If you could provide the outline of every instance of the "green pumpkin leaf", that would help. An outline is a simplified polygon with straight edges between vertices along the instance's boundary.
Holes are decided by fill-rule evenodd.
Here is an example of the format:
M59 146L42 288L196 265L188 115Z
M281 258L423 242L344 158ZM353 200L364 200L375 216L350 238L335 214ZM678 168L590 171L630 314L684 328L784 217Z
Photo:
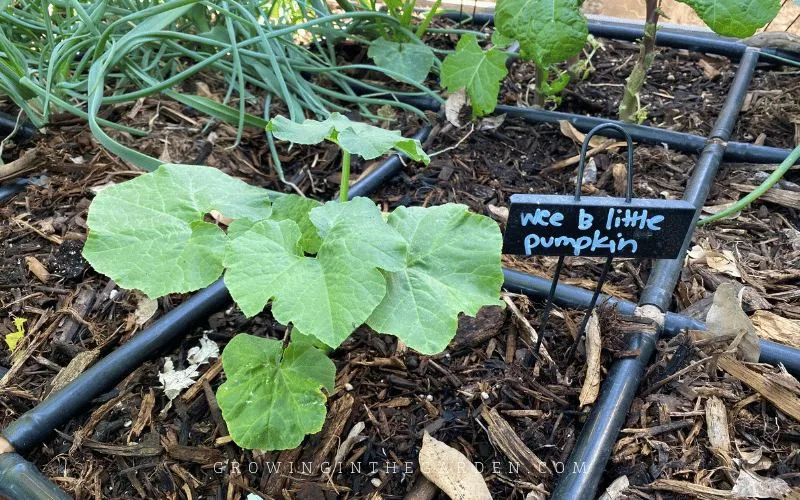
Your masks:
M300 244L301 232L297 224L289 220L236 221L230 226L228 249L225 259L225 283L235 301L247 316L256 315L272 299L272 315L282 324L292 323L301 331L335 348L343 342L355 328L364 323L386 293L386 282L378 267L400 269L403 239L383 221L377 207L369 199L357 198L345 204L329 203L312 211L312 221L328 224L326 235L316 257L305 257ZM347 210L343 217L337 217L339 210Z
M300 144L316 144L326 139L337 144L341 148L349 153L361 156L365 159L373 159L394 150L404 153L412 159L427 164L431 161L422 148L418 140L405 138L397 131L391 131L364 123L352 121L338 113L334 112L324 121L308 119L300 123L294 122L282 116L277 116L270 121L266 129L279 139Z
M247 184L214 168L188 165L162 165L156 171L105 189L98 193L90 207L87 220L89 233L82 255L99 272L109 276L122 287L139 289L151 298L171 293L193 291L209 285L222 274L227 235L215 224L203 220L213 209L232 219L248 218L256 220L268 217L271 213L267 191Z
M335 365L325 354L308 343L291 343L284 351L280 340L262 338L240 333L228 343L223 352L223 367L228 380L217 390L217 399L230 433L235 443L243 448L271 450L296 448L306 435L320 431L324 423L326 414L326 397L320 388L326 388L329 392L333 390L335 378Z
M396 209L389 217L388 224L396 229L407 242L404 269L396 272L385 272L387 280L387 292L385 297L367 320L367 324L378 332L395 335L409 346L426 355L441 352L455 335L459 313L474 316L483 305L502 305L498 298L503 279L500 259L502 242L500 230L496 223L487 217L470 213L464 205L449 204L426 208L416 207Z
M321 203L315 200L297 195L290 194L279 197L273 201L271 219L278 221L283 220L291 220L298 224L301 231L301 237L300 244L304 251L312 254L317 253L322 242L317 229L311 221L309 217L309 213L313 208L321 206Z
M379 67L403 77L399 78L389 73L390 78L403 82L423 83L428 75L434 63L435 56L431 48L426 45L417 43L401 43L388 40L384 38L378 38L371 43L368 50L368 55L375 63Z
M448 91L453 92L465 88L470 98L473 110L473 115L477 116L489 114L495 109L500 88L500 83L508 72L505 65L507 57L502 51L496 49L482 50L478 44L477 39L474 35L467 34L462 36L457 45L455 53L447 56L442 65L441 80L443 85Z
M580 52L585 44L588 34L587 20L581 12L579 0L498 0L495 15L495 26L504 38L516 40L520 43L520 51L523 58L533 60L537 65L548 66L564 61Z
M698 15L712 30L721 35L742 38L751 36L759 29L775 18L781 7L779 0L677 0L690 6Z

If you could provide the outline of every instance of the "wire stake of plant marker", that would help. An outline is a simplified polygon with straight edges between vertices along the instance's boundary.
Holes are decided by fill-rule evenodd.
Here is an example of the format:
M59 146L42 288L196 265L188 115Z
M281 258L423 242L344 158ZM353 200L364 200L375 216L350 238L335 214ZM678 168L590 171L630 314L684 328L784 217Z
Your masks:
M533 298L543 299L547 297L552 286L552 281L542 277L504 268L504 289L511 292L523 294ZM800 377L800 349L762 338L759 339L760 353L759 362L777 366L781 364L792 374ZM558 282L554 296L554 302L562 307L571 308L587 308L591 303L593 292L579 287ZM664 316L664 323L662 334L668 337L673 337L687 330L705 330L705 324L701 321L681 314L667 311ZM601 294L597 301L603 306L615 308L621 315L634 316L638 304L623 299Z
M559 257L541 318L538 341L534 353L538 352L549 319L558 280L567 255L598 257L605 257L606 261L573 344L566 357L570 359L586 328L614 258L674 258L678 255L684 235L689 230L695 210L691 204L684 201L633 198L633 140L621 125L614 123L604 123L595 127L585 136L581 150L574 197L551 195L512 195L508 221L504 239L504 253L531 255L555 255ZM581 197L582 181L590 138L607 128L625 136L627 144L627 182L625 198L597 197Z

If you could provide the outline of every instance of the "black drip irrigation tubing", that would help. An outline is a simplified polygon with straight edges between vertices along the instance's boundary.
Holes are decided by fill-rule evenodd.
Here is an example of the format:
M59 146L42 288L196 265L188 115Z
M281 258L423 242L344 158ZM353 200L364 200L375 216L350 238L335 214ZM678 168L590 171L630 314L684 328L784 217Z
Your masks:
M18 121L17 118L5 113L0 113L0 136L6 137L13 133L15 138L17 138L19 142L23 142L31 138L38 132L32 125L26 122Z
M602 386L600 396L593 406L553 492L553 498L581 499L594 497L614 444L625 420L644 371L655 351L657 334L636 332L628 336L626 350L640 353L634 357L620 359L614 362ZM739 67L721 112L710 135L711 139L698 159L693 174L688 183L683 199L693 204L696 208L694 220L696 222L722 160L725 148L724 141L728 140L742 105L759 57L758 50L746 50L740 61ZM683 265L683 258L693 236L689 230L677 260L656 260L638 305L655 306L661 313L668 310L672 300L672 295Z
M16 453L0 453L0 497L57 499L68 498L63 491L49 481L32 465L18 454L27 452L44 441L57 428L69 421L96 398L111 389L120 381L143 363L169 346L192 326L205 320L212 314L228 306L232 300L221 278L211 285L195 294L88 369L68 385L18 418L2 431L2 436L14 449ZM374 170L362 178L349 189L349 197L366 196L396 176L403 168L403 160L397 155L393 155ZM413 137L422 142L428 137L431 127L424 127ZM20 494L20 492L38 492L38 496Z
M600 124L613 123L618 125L628 132L635 141L655 145L665 145L677 151L693 154L701 153L707 144L707 138L698 135L662 129L657 127L635 124L603 118L535 108L497 105L493 114L520 118L529 123L542 123L557 124L561 121L567 121L582 132L587 132ZM729 141L724 152L724 159L733 162L776 164L781 163L792 150L733 141ZM390 93L381 96L412 105L420 109L438 112L441 106L439 102L429 97L416 97L400 96ZM623 138L622 134L610 128L604 135L616 138ZM354 90L369 93L370 89L353 84Z
M719 36L712 32L705 32L697 30L659 27L656 36L656 44L660 46L688 50L696 52L721 55L729 58L734 61L738 61L750 46L737 39ZM608 20L588 20L588 32L597 37L628 41L638 41L644 36L643 24L632 22L623 22ZM444 12L441 16L457 21L468 21L474 24L483 25L494 25L494 12L468 14L463 12ZM800 54L772 48L759 48L760 52L765 55L789 60L800 65Z
M546 298L553 281L545 278L509 269L504 269L504 288L509 291L540 299ZM774 365L783 364L786 369L794 375L800 377L800 349L795 348L765 339L759 338L760 354L759 362ZM555 303L568 308L587 308L590 304L593 292L589 290L559 282L556 288L554 299ZM687 330L706 330L705 323L700 320L674 312L666 312L662 333L668 337L673 337ZM638 304L629 301L613 297L605 294L601 294L597 304L614 308L622 315L630 316L634 314Z

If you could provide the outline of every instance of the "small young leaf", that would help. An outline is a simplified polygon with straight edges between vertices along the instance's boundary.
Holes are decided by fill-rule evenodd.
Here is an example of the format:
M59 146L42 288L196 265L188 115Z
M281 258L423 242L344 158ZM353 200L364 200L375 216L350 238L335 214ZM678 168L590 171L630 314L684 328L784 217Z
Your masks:
M500 87L500 82L508 73L505 64L507 57L502 51L495 49L481 50L474 35L464 34L458 42L455 53L447 56L442 65L441 80L444 87L452 93L462 88L467 89L473 108L473 115L477 116L489 114L495 109Z
M547 66L564 61L580 52L584 45L588 35L588 22L581 12L579 0L498 0L496 8L495 21L496 28L505 38L517 40L520 44L521 56L526 59L531 59L539 66Z
M313 208L321 206L321 203L312 199L292 194L288 194L278 198L273 202L271 219L278 221L283 220L291 220L298 224L302 234L300 242L301 246L305 252L313 254L317 253L322 242L317 229L311 221L309 217L309 213Z
M8 346L9 350L13 352L16 348L18 343L22 340L25 334L25 329L24 325L27 320L26 318L16 317L12 320L16 331L14 331L5 335L5 341Z
M204 216L213 210L233 219L246 218L257 220L270 216L270 205L266 191L229 176L214 168L184 165L163 165L153 172L105 189L98 194L90 207L87 222L89 233L83 252L84 256L98 272L108 275L122 287L142 290L148 297L158 297L169 293L194 291L208 285L222 275L226 236L222 229L215 224L204 221Z
M677 0L690 6L711 29L720 35L740 38L744 38L752 35L776 16L781 6L779 0Z
M399 81L419 83L424 82L434 63L435 57L434 53L427 45L416 43L401 43L390 41L384 38L378 38L369 45L368 56L373 59L377 66L401 75L404 79L393 78Z
M378 332L395 335L410 347L425 354L440 353L455 335L459 312L474 316L483 305L502 305L498 298L503 279L500 260L502 238L497 224L487 217L470 213L464 205L450 204L426 208L416 207L395 209L387 222L400 233L407 243L404 269L396 272L385 272L387 279L387 295L367 320L367 324Z
M233 440L242 448L271 450L296 448L307 434L318 432L323 426L326 413L326 397L321 389L333 390L335 378L335 365L325 354L307 343L290 344L284 351L280 340L262 338L240 333L230 341L223 351L223 367L228 380L217 390L217 399Z
M423 161L426 165L431 161L422 148L418 140L405 138L397 131L387 130L364 123L352 121L339 113L333 112L325 121L320 121L308 119L301 123L294 122L282 116L277 116L270 121L267 130L271 132L279 139L300 144L316 144L326 139L337 144L344 150L352 154L359 155L366 159L374 159L394 149L405 154L415 161Z
M301 233L296 223L289 220L280 221L266 220L255 223L245 220L233 222L229 230L229 242L225 260L225 282L233 298L247 316L253 316L262 310L268 301L272 300L272 315L283 324L292 323L304 333L312 335L335 349L356 328L364 323L386 293L386 282L378 268L402 269L403 239L383 221L376 206L369 199L357 198L343 205L332 202L312 210L312 220L324 226L326 235L316 257L305 257L299 244ZM339 210L346 210L342 217L337 216Z

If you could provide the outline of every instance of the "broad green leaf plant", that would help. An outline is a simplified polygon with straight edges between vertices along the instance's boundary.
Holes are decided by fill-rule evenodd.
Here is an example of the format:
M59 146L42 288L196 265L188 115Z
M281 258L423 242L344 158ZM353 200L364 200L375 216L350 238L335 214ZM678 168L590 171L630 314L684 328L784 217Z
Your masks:
M539 106L543 105L546 98L559 94L569 82L570 77L567 72L559 72L556 78L551 80L550 75L556 68L556 64L567 60L579 54L585 45L588 35L588 24L580 9L580 0L498 0L495 12L495 30L492 41L496 47L483 51L478 45L474 35L464 35L457 45L455 53L448 56L443 63L441 73L442 85L450 91L465 89L470 98L475 117L493 112L499 90L499 82L506 76L505 63L507 55L499 50L516 40L519 44L521 59L534 62L536 67L536 86L534 94L534 103Z
M335 366L326 354L327 348L336 348L363 324L380 333L393 335L422 354L442 352L455 334L459 314L475 315L482 306L503 304L498 300L503 278L500 261L502 237L496 223L457 204L428 207L401 207L386 215L368 198L347 199L351 154L373 159L393 150L426 164L430 161L418 141L334 113L324 121L309 120L299 123L275 116L266 127L278 139L309 145L326 140L337 144L343 153L340 199L325 204L295 195L275 193L247 184L210 167L166 164L151 172L99 192L90 207L87 222L89 232L83 255L98 271L111 277L122 287L139 289L150 297L205 288L223 275L228 291L246 316L254 316L270 305L274 319L291 327L289 339L269 339L242 333L233 338L222 353L226 380L216 394L233 440L243 448L282 449L297 447L306 435L320 431L326 416L326 394L334 390Z

